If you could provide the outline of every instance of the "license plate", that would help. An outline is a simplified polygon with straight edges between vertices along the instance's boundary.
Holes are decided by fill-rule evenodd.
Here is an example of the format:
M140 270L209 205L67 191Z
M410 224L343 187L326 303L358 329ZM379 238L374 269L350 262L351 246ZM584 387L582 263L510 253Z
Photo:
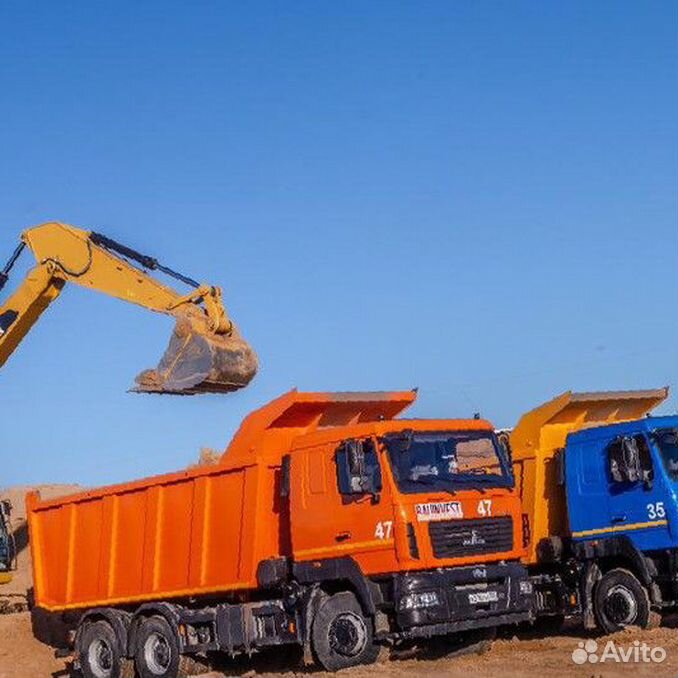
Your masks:
M495 591L488 591L486 592L473 593L469 594L469 603L473 605L486 603L493 602L497 602L499 599L499 594Z

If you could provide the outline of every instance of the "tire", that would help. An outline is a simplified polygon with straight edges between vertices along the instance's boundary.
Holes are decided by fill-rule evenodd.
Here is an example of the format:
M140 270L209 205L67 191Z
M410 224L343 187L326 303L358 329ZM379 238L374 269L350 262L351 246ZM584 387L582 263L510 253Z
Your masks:
M78 650L82 675L86 678L122 678L123 661L122 652L116 635L111 625L105 621L98 621L85 626L78 642Z
M167 621L163 617L155 616L145 619L141 624L136 641L135 663L139 678L178 678L181 660L178 639L175 632Z
M648 592L630 571L620 568L616 568L605 573L597 584L594 592L593 601L594 612L599 627L606 633L614 633L630 626L636 626L646 629L655 623L657 615L651 609Z
M365 617L354 593L343 592L325 598L318 609L312 624L311 643L314 656L319 665L327 671L335 671L353 666L375 663L380 653L380 647L374 643L373 621Z

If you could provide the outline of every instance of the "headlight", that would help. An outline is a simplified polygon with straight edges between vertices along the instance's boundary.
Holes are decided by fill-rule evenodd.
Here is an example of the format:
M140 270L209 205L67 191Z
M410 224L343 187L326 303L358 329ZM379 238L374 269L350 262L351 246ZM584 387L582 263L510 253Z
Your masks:
M438 595L435 591L427 591L429 592L413 593L402 598L400 602L400 609L405 610L434 607L440 604L440 601Z
M526 595L533 593L533 587L532 583L528 580L522 580L519 584L519 590L521 594Z

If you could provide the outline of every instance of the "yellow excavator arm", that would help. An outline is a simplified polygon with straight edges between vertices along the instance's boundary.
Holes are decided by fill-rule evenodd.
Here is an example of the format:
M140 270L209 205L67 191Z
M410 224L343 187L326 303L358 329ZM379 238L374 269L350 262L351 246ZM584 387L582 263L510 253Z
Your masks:
M159 263L156 259L142 254L103 235L51 221L25 231L17 248L0 274L0 291L4 286L15 263L25 249L32 251L37 263L12 295L0 307L0 367L6 362L49 305L59 296L66 283L73 283L175 318L177 323L168 348L157 368L143 372L137 377L135 390L143 392L182 394L235 391L246 386L255 375L258 367L256 355L229 319L224 307L220 288L201 284ZM172 277L192 289L188 294L181 294L151 276L149 271L158 271Z

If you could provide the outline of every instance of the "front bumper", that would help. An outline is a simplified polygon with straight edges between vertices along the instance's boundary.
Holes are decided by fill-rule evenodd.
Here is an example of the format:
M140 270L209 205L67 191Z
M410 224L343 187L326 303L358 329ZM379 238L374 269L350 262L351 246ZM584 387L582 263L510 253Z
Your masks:
M395 582L396 619L399 629L409 635L430 635L423 627L450 626L450 631L526 621L533 617L533 589L526 568L517 563L508 563L434 570L398 575ZM413 632L417 628L422 628L422 632ZM437 633L432 627L430 632Z

